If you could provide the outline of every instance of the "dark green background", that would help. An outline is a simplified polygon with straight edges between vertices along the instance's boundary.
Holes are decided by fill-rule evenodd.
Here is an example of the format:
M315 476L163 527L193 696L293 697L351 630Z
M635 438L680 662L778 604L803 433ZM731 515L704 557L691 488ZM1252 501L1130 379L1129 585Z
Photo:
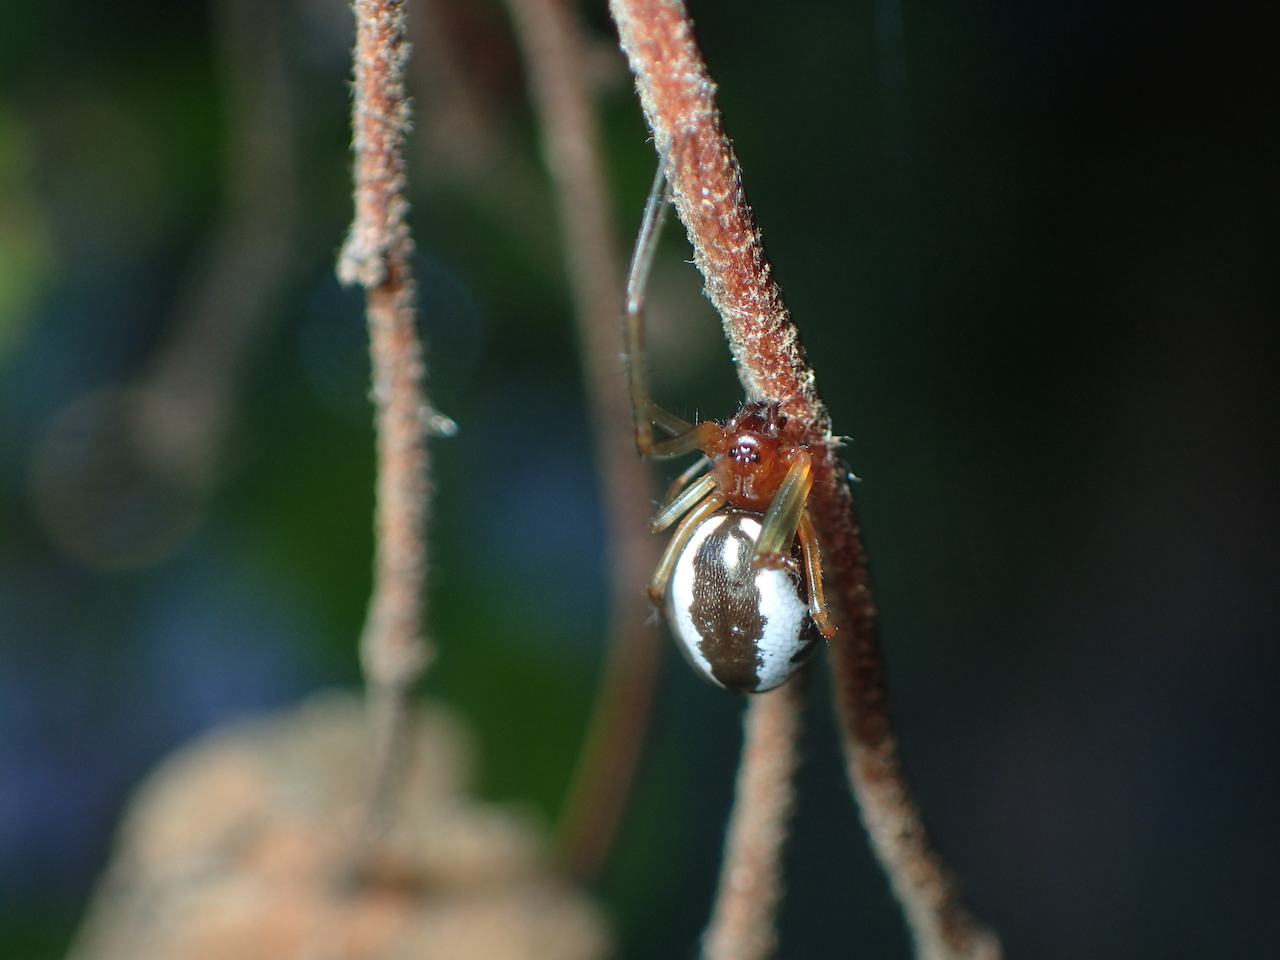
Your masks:
M692 10L771 258L848 451L872 557L903 750L929 822L978 913L1001 931L1011 958L1268 958L1280 955L1277 666L1276 245L1276 16L1261 4L865 3L695 0ZM342 4L323 0L288 4L307 262L245 386L228 478L200 532L181 553L146 571L109 575L84 568L52 547L28 506L29 459L43 422L79 393L135 375L163 333L176 283L217 213L220 122L208 9L193 3L0 0L0 215L31 234L31 303L0 328L0 958L59 957L109 846L112 824L131 786L166 750L225 716L291 702L319 684L357 682L355 647L369 586L373 468L358 301L339 292L330 267L348 218ZM566 292L554 258L521 244L465 196L440 186L415 196L434 396L462 433L438 444L431 625L441 653L425 687L464 714L482 744L480 791L555 816L589 705L604 623L601 527ZM700 684L670 652L653 737L618 856L602 888L627 960L692 956L712 890L737 748L740 701ZM908 955L899 915L868 852L841 774L822 667L814 675L780 953L795 960ZM627 83L606 97L605 124L620 219L633 231L655 161ZM532 165L537 145L500 8L463 3L472 43ZM725 351L718 349L662 394L676 409L724 418L739 399ZM598 4L586 12L600 34L608 24Z

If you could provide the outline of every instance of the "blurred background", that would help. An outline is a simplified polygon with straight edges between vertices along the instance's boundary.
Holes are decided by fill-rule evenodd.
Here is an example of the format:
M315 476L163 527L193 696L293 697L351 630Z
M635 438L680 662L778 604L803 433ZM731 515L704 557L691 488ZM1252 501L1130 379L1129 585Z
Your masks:
M691 8L771 257L857 475L905 759L930 824L978 914L1000 930L1011 958L1280 957L1280 492L1276 436L1277 13L1261 4L833 2L692 1ZM350 16L341 0L67 3L0 2L0 959L51 960L65 951L130 789L167 751L222 719L290 704L315 687L358 683L356 645L370 583L373 457L360 296L339 289L331 265L350 215L347 126ZM602 527L565 282L516 45L494 0L432 0L413 9L418 120L411 170L431 395L461 432L434 443L437 495L432 533L432 628L440 655L424 687L463 715L480 744L480 793L555 818L587 716L605 628ZM602 896L626 960L691 956L710 901L737 757L741 701L700 683L669 651L650 746ZM908 957L900 915L867 848L842 776L823 665L814 673L781 933L784 958ZM653 279L653 365L659 399L686 415L731 416L741 393L676 229ZM597 71L621 232L632 236L656 161L600 2L583 9L599 41Z

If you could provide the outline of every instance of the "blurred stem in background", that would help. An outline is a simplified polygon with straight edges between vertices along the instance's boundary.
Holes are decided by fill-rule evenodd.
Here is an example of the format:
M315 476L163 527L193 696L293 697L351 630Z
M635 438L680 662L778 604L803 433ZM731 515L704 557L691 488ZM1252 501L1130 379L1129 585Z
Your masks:
M782 852L789 830L795 795L794 779L799 762L798 746L807 670L778 689L752 697L745 712L743 753L737 776L734 805L727 831L716 901L702 945L703 960L768 960L777 946L776 918L784 893Z
M219 0L213 8L226 147L223 163L223 211L205 247L181 284L167 338L153 354L145 373L130 385L103 388L75 399L52 419L38 445L32 468L32 490L37 510L54 540L83 561L102 570L146 567L175 552L200 523L219 477L220 460L245 372L290 280L295 260L296 193L290 100L281 40L280 10L271 0Z
M263 320L275 314L284 285L291 279L297 199L291 147L290 97L281 38L280 11L272 0L221 0L214 6L228 146L224 162L226 214L216 230L186 306L181 307L174 336L155 356L145 383L178 414L174 434L159 433L160 440L178 444L173 454L189 456L193 473L205 478L215 477L216 459L253 341L263 335Z
M552 211L545 205L542 176L519 145L517 133L475 75L476 65L467 61L465 40L450 4L441 0L410 0L409 29L414 52L409 64L409 82L413 88L415 111L414 131L416 154L422 160L418 188L445 186L463 191L481 212L507 232L525 254L552 276L558 270Z
M630 405L624 390L625 371L620 352L622 271L587 63L587 45L575 9L565 0L507 0L523 53L532 97L540 122L543 156L552 180L576 319L594 436L596 469L603 490L610 582L609 629L605 666L587 736L560 819L557 854L564 871L581 880L593 879L609 856L640 757L660 665L661 636L642 588L658 561L658 542L647 532L651 501L649 472L634 450Z

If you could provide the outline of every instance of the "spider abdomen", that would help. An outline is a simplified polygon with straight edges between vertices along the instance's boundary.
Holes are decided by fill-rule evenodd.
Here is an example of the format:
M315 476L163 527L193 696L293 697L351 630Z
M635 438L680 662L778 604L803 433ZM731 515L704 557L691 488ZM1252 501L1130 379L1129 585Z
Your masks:
M728 510L710 517L696 529L675 563L666 596L666 615L681 650L696 670L713 683L735 692L763 692L779 685L792 675L812 652L820 635L810 616L804 579L794 567L753 569L751 561L761 525L761 515Z

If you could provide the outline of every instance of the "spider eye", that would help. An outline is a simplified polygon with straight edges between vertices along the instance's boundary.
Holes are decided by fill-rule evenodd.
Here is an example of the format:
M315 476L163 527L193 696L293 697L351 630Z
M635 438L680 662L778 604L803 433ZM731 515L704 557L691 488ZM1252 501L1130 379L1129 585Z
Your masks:
M732 458L738 463L744 465L751 463L760 463L759 444L751 437L742 437L734 446L732 450Z

